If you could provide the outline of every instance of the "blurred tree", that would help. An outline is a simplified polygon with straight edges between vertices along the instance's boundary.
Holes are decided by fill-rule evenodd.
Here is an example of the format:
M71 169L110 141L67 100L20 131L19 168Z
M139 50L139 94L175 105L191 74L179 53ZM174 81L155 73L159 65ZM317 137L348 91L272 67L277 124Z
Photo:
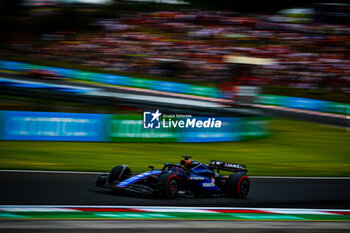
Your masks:
M18 23L16 17L20 15L21 11L21 0L0 0L0 42L5 41L12 37L12 32L16 30Z
M20 12L21 4L22 0L0 0L0 15L3 16L12 16L16 15Z
M197 7L202 9L211 10L221 10L241 12L255 12L274 13L282 9L288 8L303 7L309 7L312 3L332 2L328 0L293 0L273 1L251 0L247 1L221 0L184 0L190 3L192 7Z

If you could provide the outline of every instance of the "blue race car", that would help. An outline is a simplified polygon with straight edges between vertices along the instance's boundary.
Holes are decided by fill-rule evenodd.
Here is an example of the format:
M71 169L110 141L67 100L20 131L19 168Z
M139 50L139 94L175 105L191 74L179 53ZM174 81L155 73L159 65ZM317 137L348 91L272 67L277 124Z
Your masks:
M249 179L246 175L247 171L245 165L211 160L209 164L203 164L195 160L191 160L189 155L184 157L179 164L175 164L165 163L161 170L157 170L152 166L148 167L152 170L138 174L132 174L130 168L125 165L114 167L109 174L101 174L97 179L95 183L97 187L109 188L118 193L128 192L140 195L173 198L179 196L187 197L204 196L210 196L214 197L227 196L245 198L248 194L250 187ZM234 172L228 176L224 176L220 175L220 171Z

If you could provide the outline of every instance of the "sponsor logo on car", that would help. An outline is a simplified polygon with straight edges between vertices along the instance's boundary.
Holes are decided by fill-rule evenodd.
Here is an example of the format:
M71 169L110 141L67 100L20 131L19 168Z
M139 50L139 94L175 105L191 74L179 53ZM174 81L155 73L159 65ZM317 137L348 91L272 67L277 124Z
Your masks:
M202 187L214 187L215 185L215 179L213 178L212 177L211 182L204 182L202 183Z
M238 164L226 163L225 162L224 167L238 168L239 168L242 166Z
M204 180L207 178L201 177L190 177L190 180Z

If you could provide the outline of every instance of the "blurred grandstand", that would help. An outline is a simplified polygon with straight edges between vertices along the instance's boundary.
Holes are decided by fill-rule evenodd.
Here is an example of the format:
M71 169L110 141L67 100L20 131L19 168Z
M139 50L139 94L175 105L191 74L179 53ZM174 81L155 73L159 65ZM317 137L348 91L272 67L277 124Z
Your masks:
M350 86L350 46L349 42L350 26L332 22L336 14L327 14L325 6L334 13L338 11L347 14L349 7L345 4L313 4L311 10L288 10L280 11L283 15L260 13L238 13L231 11L220 11L194 10L190 8L179 8L175 11L117 11L117 15L104 14L107 10L96 5L86 8L73 8L59 5L70 1L25 1L25 7L20 10L20 17L16 17L16 22L23 22L29 19L36 23L50 19L54 21L47 23L53 27L37 28L39 24L29 24L37 30L26 30L22 28L2 39L0 60L16 60L35 64L70 68L101 73L121 74L127 76L171 81L178 83L188 83L217 88L221 91L219 98L232 98L235 103L243 102L237 96L238 90L244 90L243 95L256 95L261 87L264 94L305 97L341 102L349 102ZM64 25L67 21L57 22L52 19L75 13L72 25Z
M350 94L350 65L349 61L350 47L349 42L350 26L336 24L274 22L269 15L241 15L228 12L189 11L138 13L123 15L117 19L98 19L92 23L101 29L93 32L75 30L61 31L38 35L34 37L22 37L10 42L4 52L29 57L35 59L70 62L86 66L103 68L107 71L118 71L144 73L168 77L179 82L188 80L213 83L231 82L244 85L276 85L317 90L326 90L339 93ZM276 62L257 70L253 67L247 69L225 62L225 57L229 55L274 59Z

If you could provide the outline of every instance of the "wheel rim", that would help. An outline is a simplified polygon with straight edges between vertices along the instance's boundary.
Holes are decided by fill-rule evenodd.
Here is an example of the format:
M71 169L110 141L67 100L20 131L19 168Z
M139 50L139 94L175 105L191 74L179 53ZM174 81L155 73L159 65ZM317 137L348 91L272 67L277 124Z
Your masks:
M171 195L175 195L177 191L177 184L176 180L171 180L169 183L168 190L169 188L169 192Z
M242 181L240 185L240 193L242 197L243 195L243 197L247 195L249 191L249 184L247 180L245 179L243 180Z

